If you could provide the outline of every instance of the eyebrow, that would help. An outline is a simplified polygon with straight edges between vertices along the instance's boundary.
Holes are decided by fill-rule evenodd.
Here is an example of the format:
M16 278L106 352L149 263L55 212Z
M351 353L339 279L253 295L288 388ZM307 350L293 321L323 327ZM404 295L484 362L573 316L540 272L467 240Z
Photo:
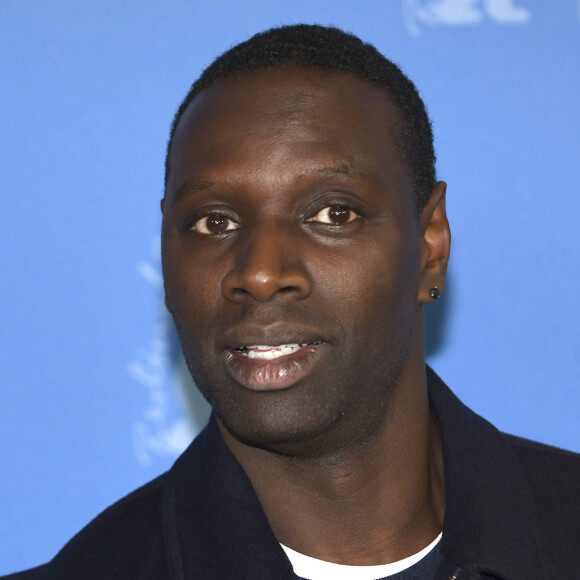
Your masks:
M182 197L191 195L201 191L206 191L212 189L218 185L217 182L206 180L202 181L197 181L187 182L183 184L177 188L172 196L172 205L179 201Z
M206 180L185 183L177 188L173 196L173 203L175 203L184 196L189 196L198 192L211 190L219 185L218 182ZM325 176L344 175L349 176L354 174L347 163L342 163L339 165L329 165L317 168L312 171L298 175L298 179L306 178L314 176Z

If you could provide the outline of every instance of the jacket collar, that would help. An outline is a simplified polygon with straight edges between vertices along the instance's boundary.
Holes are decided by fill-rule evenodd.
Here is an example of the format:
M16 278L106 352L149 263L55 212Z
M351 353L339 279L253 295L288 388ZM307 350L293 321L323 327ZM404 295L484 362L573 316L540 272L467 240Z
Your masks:
M208 425L175 464L169 473L168 485L164 492L163 507L163 527L172 580L235 578L241 580L254 580L258 578L277 580L296 579L290 563L276 539L247 476L227 447L220 433L213 414Z
M427 368L430 403L440 425L443 449L446 487L446 505L441 552L446 560L464 569L492 574L500 578L534 580L543 578L534 505L526 479L517 457L504 436L490 424L463 405L431 369ZM296 579L289 562L274 535L247 476L229 451L212 416L208 425L176 463L169 474L163 505L164 534L172 578L182 580L193 578L218 578L255 579L257 569L261 578L281 580Z
M544 577L535 507L529 486L517 455L506 437L488 422L463 405L434 372L427 367L430 404L439 422L444 456L446 507L441 548L442 555L464 568L490 573L502 578L540 579Z

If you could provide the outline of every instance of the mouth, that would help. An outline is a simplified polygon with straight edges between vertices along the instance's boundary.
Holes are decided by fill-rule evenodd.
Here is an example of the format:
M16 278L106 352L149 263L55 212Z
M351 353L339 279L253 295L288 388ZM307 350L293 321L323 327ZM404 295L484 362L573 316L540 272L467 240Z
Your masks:
M224 351L226 366L232 378L240 385L250 390L257 391L271 391L289 388L307 376L312 370L328 344L321 340L311 342L270 345L253 344L229 348Z

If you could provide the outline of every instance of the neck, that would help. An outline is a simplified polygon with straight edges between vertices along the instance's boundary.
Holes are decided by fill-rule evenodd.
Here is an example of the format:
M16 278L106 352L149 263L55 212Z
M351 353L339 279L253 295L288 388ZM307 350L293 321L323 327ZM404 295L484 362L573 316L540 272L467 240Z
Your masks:
M234 438L220 422L220 427L228 446L249 477L276 537L282 543L297 551L319 559L350 565L373 565L389 563L416 553L430 543L441 532L444 508L443 465L438 425L429 410L424 365L415 365L412 372L404 371L400 377L382 427L372 438L331 456L308 459L285 456L271 451L248 446Z

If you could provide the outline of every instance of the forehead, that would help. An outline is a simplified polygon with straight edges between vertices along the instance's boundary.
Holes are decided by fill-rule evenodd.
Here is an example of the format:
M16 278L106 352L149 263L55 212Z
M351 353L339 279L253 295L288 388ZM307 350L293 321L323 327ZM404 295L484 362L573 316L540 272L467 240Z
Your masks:
M302 166L315 165L323 161L348 166L361 172L387 166L391 172L404 172L397 147L399 131L399 113L385 90L350 73L322 71L298 67L286 67L229 77L201 91L188 107L177 126L169 156L168 192L185 176L209 169L216 164L229 163L255 170L261 165L291 161Z

